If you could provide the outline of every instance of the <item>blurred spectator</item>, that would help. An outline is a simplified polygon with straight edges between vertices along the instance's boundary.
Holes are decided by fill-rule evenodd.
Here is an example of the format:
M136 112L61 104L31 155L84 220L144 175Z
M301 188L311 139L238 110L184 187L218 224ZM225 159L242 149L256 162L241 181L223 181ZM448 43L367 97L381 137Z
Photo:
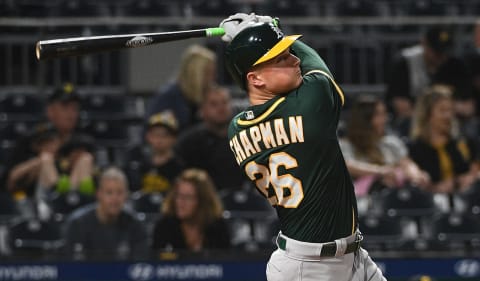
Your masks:
M413 107L416 98L429 86L434 83L441 83L449 85L454 89L455 99L469 99L471 96L471 89L469 85L467 69L463 61L455 57L452 53L454 45L453 34L449 29L441 26L434 26L429 28L421 39L420 44L407 48L403 49L400 55L396 60L391 68L387 83L387 101L389 106L391 106L394 114L394 127L403 136L408 136Z
M186 250L192 252L197 252L209 249L225 249L230 247L230 235L226 223L222 217L223 208L212 181L206 172L198 169L187 169L178 178L175 184L174 189L170 191L163 203L162 208L162 218L155 225L153 235L153 249L159 251Z
M129 258L144 258L148 250L147 235L143 225L130 213L123 209L128 198L128 183L125 174L118 168L113 167L105 170L100 176L98 188L96 192L97 203L93 206L89 205L78 210L73 213L68 220L65 231L65 249L69 255L73 255L74 258L80 258L84 257L95 258L122 259Z
M180 174L184 167L174 152L173 147L176 142L178 130L178 124L174 115L169 111L164 111L151 116L146 125L145 144L141 144L134 147L128 151L125 164L125 168L130 184L130 189L133 191L139 190L144 193L159 192L164 193L171 189L174 179Z
M55 170L54 165L57 152L60 146L60 138L56 130L47 124L40 124L34 127L32 134L18 141L16 145L26 145L15 149L20 153L13 153L7 168L6 179L5 183L7 191L12 194L17 206L17 208L21 215L27 217L33 217L37 215L37 203L40 199L44 199L45 190L51 187L54 183L51 179L52 169Z
M205 92L216 80L216 54L207 48L197 45L191 45L183 54L178 72L175 80L162 87L152 98L149 104L146 115L147 118L158 112L167 110L171 110L178 121L180 131L189 126L198 122L197 109Z
M85 159L74 169L70 162L61 161L59 149L70 142L80 142L79 136L72 140L72 135L79 132L78 125L79 115L80 97L71 83L66 83L60 87L56 88L48 98L45 113L47 121L37 124L32 133L16 141L15 146L6 166L6 185L8 190L12 192L24 215L30 216L36 213L36 209L45 197L47 191L63 182L63 186L71 186L76 189L85 178L83 172L78 172L88 170L87 162L92 162L94 149L93 150L94 141L89 141L92 147L80 157L73 157ZM66 180L60 172L66 168L71 172L70 179ZM87 180L90 185L91 181Z
M70 190L77 190L86 195L93 195L95 191L95 181L94 179L96 172L94 153L95 145L93 138L87 135L79 134L73 134L70 139L61 146L58 155L58 159L56 165L56 171L52 166L50 182L55 183L56 191L60 193L64 193Z
M347 125L346 137L340 140L341 148L349 171L354 179L355 190L357 195L362 195L370 191L371 187L400 187L406 184L411 184L421 186L426 186L429 182L429 178L425 171L420 170L416 164L409 158L407 148L401 139L387 131L388 116L385 103L379 98L372 96L361 96L355 102L351 109Z
M419 97L415 105L415 112L412 124L412 141L409 146L410 157L423 169L427 171L433 183L427 188L434 192L451 193L457 190L467 190L478 177L478 166L476 162L477 156L476 145L470 140L461 136L456 133L457 129L455 125L454 113L453 92L448 86L442 85L434 85L428 89L423 95Z
M460 128L463 134L471 138L477 138L480 132L480 122L479 118L480 110L480 23L476 23L473 30L473 35L472 42L465 51L464 56L464 60L468 68L470 83L472 90L472 99L457 100L455 104L455 109L456 115L459 120L461 128Z
M55 89L53 93L47 98L46 114L48 122L50 122L57 131L62 143L69 139L74 132L78 132L79 128L78 128L80 109L80 105L81 99L73 85L70 83L66 83L60 87Z
M480 22L476 23L473 32L473 44L469 47L472 47L466 51L465 57L465 61L469 69L471 76L471 81L473 96L476 101L476 113L479 114L480 112Z
M176 150L180 158L185 162L186 166L206 170L211 177L215 185L218 190L233 189L238 189L244 184L246 179L239 169L235 159L230 150L228 135L228 128L229 122L232 117L232 107L230 94L227 88L216 86L207 91L203 100L200 105L199 112L203 122L193 127L186 130L181 134L177 143Z

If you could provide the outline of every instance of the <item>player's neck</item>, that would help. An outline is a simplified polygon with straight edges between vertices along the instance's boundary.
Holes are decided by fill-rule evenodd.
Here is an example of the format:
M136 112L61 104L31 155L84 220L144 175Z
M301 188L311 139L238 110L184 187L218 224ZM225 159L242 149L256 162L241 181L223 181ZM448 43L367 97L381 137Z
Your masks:
M268 101L275 97L276 95L270 92L260 90L260 89L255 88L251 88L249 91L249 101L251 105L259 105L263 104Z

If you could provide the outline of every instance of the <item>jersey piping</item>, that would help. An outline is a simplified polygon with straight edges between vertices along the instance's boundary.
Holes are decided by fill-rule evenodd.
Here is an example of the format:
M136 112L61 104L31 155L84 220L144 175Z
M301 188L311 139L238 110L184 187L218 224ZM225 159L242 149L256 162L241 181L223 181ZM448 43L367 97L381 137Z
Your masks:
M336 90L339 95L341 99L342 107L344 104L344 96L343 92L340 87L339 87L335 81L327 72L320 70L311 70L305 74L305 76L310 74L313 73L318 73L322 74L328 78L332 83L336 89Z
M243 120L239 119L238 118L237 123L242 126L252 125L257 123L261 121L267 117L271 112L275 110L277 106L285 100L285 97L280 97L276 102L272 104L272 106L262 114L258 117L252 120Z

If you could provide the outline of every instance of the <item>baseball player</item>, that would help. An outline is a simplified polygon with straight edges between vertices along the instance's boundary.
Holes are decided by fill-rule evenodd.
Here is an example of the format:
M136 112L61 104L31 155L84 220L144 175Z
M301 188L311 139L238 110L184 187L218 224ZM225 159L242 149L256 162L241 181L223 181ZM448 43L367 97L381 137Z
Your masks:
M358 230L356 201L353 185L338 144L336 132L341 109L344 102L344 95L325 63L315 51L300 41L300 35L285 36L277 25L278 21L270 17L239 13L229 17L220 24L226 32L222 39L229 42L226 48L225 58L228 70L238 85L247 91L251 106L233 118L229 128L229 144L240 167L277 211L281 230L276 240L278 248L271 256L266 269L268 281L293 280L386 280L377 266L360 246L362 236Z

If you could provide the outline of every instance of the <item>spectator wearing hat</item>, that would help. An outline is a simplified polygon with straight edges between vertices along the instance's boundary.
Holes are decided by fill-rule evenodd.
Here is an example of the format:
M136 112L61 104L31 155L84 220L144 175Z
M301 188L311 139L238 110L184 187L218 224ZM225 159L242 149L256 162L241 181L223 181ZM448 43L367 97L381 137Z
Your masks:
M392 109L394 116L394 128L398 131L401 136L408 136L413 107L416 97L420 95L427 87L435 83L439 83L451 86L454 90L455 98L462 99L468 99L471 94L471 90L469 86L468 71L462 60L453 55L454 40L452 32L447 28L443 26L431 26L423 35L418 45L406 48L402 50L398 58L395 59L387 79L387 90L386 95L388 104Z
M51 95L47 98L46 115L47 119L57 131L63 143L70 138L73 133L78 130L78 124L80 109L80 103L81 99L74 86L70 83L65 83L64 85L55 89Z
M124 168L130 183L130 189L133 191L140 191L144 193L150 193L154 192L165 193L170 189L174 180L181 172L185 168L174 152L173 147L176 142L178 130L179 129L177 120L171 111L162 111L151 116L145 124L146 128L144 138L144 143L135 146L128 150Z
M44 191L48 191L57 184L59 177L58 171L59 161L59 149L70 140L73 134L78 131L78 124L80 101L80 97L75 90L72 84L67 83L57 88L48 96L45 111L46 120L41 122L35 126L31 133L18 139L11 155L7 162L5 176L7 189L11 192L18 201L23 201L26 197L35 201L46 196ZM93 150L91 150L88 156L82 157L85 159L93 159ZM75 180L72 185L77 186Z

